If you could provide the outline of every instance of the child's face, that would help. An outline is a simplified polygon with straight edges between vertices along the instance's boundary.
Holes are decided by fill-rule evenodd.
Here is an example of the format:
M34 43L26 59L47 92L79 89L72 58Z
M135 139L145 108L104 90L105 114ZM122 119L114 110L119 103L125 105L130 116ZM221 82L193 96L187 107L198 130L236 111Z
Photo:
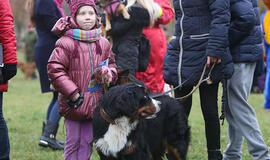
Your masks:
M80 28L84 30L88 30L92 29L95 25L97 20L96 14L94 8L91 6L81 6L83 7L79 8L78 13L76 15L76 21Z

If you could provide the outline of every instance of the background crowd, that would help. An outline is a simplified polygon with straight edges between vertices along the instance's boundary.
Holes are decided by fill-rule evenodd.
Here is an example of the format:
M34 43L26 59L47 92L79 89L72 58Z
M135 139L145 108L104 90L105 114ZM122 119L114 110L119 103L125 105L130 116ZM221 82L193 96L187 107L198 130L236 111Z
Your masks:
M97 33L100 26L99 17L95 2L90 0L68 0L71 19L66 18L62 6L63 0L27 0L27 8L32 22L28 29L33 33L31 25L35 26L36 34L24 39L27 61L32 62L31 55L33 55L38 72L42 93L52 92L53 96L47 111L46 119L42 124L42 134L38 145L45 147L50 147L54 149L65 149L65 159L89 159L92 153L90 145L92 140L91 116L82 122L72 116L65 116L66 134L66 142L57 140L56 136L61 116L58 114L59 106L63 106L63 97L68 97L69 105L83 105L88 99L93 105L101 95L100 90L77 92L84 90L83 86L89 86L88 82L82 81L78 87L72 82L78 82L78 78L92 79L91 74L95 75L94 79L98 85L113 84L116 76L115 64L122 70L128 69L130 73L145 83L153 93L164 93L165 82L175 87L181 84L181 88L175 90L175 97L180 98L190 93L195 89L199 88L201 107L205 123L208 160L232 160L241 159L243 140L247 141L248 150L254 160L266 160L270 159L268 148L265 143L253 107L247 103L251 91L256 92L255 86L260 86L260 93L264 90L265 98L264 109L270 109L269 68L270 20L269 11L265 10L261 17L257 4L257 0L240 1L234 0L198 0L195 5L193 1L165 0L156 0L152 2L144 1L138 4L127 4L130 9L131 19L127 21L121 15L112 22L112 29L108 32L112 37L114 43L112 48L113 56L109 48L108 41L98 36L87 39L78 39L75 34L69 35L69 30L78 29ZM0 127L1 142L0 151L0 160L9 159L9 144L7 127L2 112L3 91L7 91L7 81L16 74L16 42L13 25L13 17L8 0L1 2L0 31L0 42L3 47L3 63L1 84ZM228 132L229 142L223 154L220 145L220 128L218 106L218 90L220 80L227 89L228 104L225 108L225 116L228 123ZM91 71L80 75L73 72L61 72L69 70L58 65L66 66L74 63L75 68L83 70L86 66L81 65L77 68L78 62L69 62L65 60L75 58L77 53L86 53L89 46L93 52L90 60L83 58L85 64L90 63ZM140 43L144 34L151 44L150 56L147 68L140 70L140 52L143 52ZM168 44L168 49L165 35L161 25L166 25L172 21L175 15L176 22L172 39ZM192 104L192 96L179 101L185 106L187 118L189 116ZM94 12L89 19L90 27L85 27L82 22L87 18L83 17L84 10ZM109 66L98 68L93 67L109 58ZM28 44L35 44L34 51L27 48ZM76 50L76 45L84 46L86 41L89 45ZM264 0L265 5L270 9L270 1ZM67 53L71 58L65 58L63 53ZM162 10L162 14L158 15L153 14ZM206 81L201 81L201 78L211 78ZM68 50L60 51L68 46ZM101 81L106 77L108 81ZM60 38L57 45L55 42ZM60 100L58 105L58 95ZM25 37L29 36L26 32Z

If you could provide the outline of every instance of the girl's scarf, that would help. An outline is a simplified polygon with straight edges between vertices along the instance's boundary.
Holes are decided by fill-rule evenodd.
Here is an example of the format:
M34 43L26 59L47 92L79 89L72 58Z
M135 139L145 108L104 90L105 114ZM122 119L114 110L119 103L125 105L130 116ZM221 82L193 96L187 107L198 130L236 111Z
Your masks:
M96 54L102 54L102 50L99 41L101 37L102 30L98 28L97 29L93 29L88 31L79 29L70 29L66 31L65 35L72 38L76 40L82 41L89 42L95 42L96 46ZM73 55L76 56L77 50L78 47L75 47L75 50ZM77 42L74 44L78 44L78 41Z
M99 29L93 29L88 31L79 29L71 29L69 30L64 34L74 39L81 41L93 42L98 41L101 37L101 33L102 33L101 29L97 28Z

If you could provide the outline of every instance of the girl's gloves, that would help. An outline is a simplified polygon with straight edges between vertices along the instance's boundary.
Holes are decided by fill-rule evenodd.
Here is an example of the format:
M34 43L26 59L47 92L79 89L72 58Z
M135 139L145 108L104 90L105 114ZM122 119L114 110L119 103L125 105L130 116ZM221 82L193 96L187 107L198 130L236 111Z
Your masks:
M161 17L163 12L161 7L159 6L160 5L155 2L153 2L153 12L154 20L156 20L160 17Z
M71 101L70 99L67 100L67 104L70 105L68 106L74 109L76 109L83 103L84 99L84 95L82 92L81 94L77 93L77 94L73 96L75 97L71 97Z
M110 68L106 66L101 66L103 67L97 68L95 69L94 74L95 83L101 85L108 85L112 82L113 78L113 76L112 72Z

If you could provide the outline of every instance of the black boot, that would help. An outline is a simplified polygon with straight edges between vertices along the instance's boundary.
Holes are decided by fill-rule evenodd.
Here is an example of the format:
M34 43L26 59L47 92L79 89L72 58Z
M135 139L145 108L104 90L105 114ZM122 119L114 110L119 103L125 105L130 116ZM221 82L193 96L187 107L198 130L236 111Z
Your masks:
M56 141L60 144L64 146L65 145L65 141L57 140L56 138ZM43 135L45 124L46 126L46 121L43 121L42 132Z
M42 130L43 132L41 137L40 138L39 145L45 147L50 147L54 149L62 150L64 149L64 145L59 142L56 138L55 139L58 128L58 123L50 121L46 121L48 122L43 122L43 126L44 126Z
M223 157L221 153L220 149L216 149L218 150L208 150L208 160L222 160Z

